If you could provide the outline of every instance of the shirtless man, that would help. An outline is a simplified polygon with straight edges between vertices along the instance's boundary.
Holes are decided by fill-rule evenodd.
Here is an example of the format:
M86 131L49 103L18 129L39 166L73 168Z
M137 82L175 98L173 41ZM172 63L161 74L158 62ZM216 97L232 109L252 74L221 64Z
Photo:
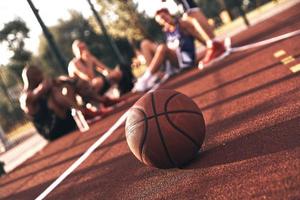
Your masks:
M112 84L118 84L121 95L131 90L133 85L132 80L133 77L129 67L121 64L114 69L109 68L97 58L91 54L84 42L77 40L75 40L72 45L73 53L75 57L69 62L68 70L70 77L76 78L80 82L85 82L91 85L95 93L102 95L109 89Z

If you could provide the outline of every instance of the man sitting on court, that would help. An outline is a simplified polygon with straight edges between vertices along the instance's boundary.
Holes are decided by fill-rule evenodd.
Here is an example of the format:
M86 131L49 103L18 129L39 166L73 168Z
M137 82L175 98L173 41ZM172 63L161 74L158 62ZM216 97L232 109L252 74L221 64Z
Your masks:
M38 67L32 65L28 65L23 69L22 76L24 87L19 100L21 109L30 117L35 127L40 134L47 139L51 140L56 138L75 129L76 127L75 123L71 114L72 107L78 111L81 111L85 118L92 118L99 116L103 117L111 112L113 108L108 106L112 103L110 99L100 97L96 94L93 91L88 85L78 85L76 81L70 77L62 76L55 78L46 78ZM98 101L99 104L106 106L107 107L96 110L89 108L79 104L76 98L77 95Z
M117 84L119 89L120 93L123 94L130 91L133 86L132 80L133 76L130 67L123 64L118 65L116 68L112 69L108 68L107 66L94 56L92 55L84 42L79 40L75 40L72 45L73 53L75 57L69 62L68 70L70 77L77 78L77 80L82 82L86 82L91 85L94 90L94 92L100 95L104 95L106 91L112 86L110 85Z
M195 57L195 47L194 40L195 38L203 44L205 45L206 41L201 37L201 35L190 21L179 18L173 17L166 8L164 8L157 11L155 15L155 19L157 23L161 25L165 33L166 39L166 44L156 44L148 40L142 41L140 47L140 51L145 58L148 66L145 72L137 81L135 85L134 90L143 92L152 88L158 79L157 73L160 69L161 65L166 64L167 71L168 71L172 74L174 71L194 66L196 64Z
M70 87L59 82L53 79L44 77L42 71L38 67L32 66L26 66L22 73L22 77L24 84L23 90L19 100L21 109L30 117L35 127L40 134L47 139L52 140L58 137L75 129L76 125L70 113L70 109L71 107L79 109L75 102L74 90Z
M207 19L201 10L196 4L193 0L174 0L179 4L181 4L184 10L184 13L182 17L183 20L187 20L191 22L197 30L197 31L205 41L206 45L206 52L203 59L200 60L198 64L198 68L201 69L213 63L217 58L220 59L222 58L222 55L224 55L226 51L226 48L223 42L222 42L215 40L215 36L212 28L209 24ZM164 1L166 0L161 0Z

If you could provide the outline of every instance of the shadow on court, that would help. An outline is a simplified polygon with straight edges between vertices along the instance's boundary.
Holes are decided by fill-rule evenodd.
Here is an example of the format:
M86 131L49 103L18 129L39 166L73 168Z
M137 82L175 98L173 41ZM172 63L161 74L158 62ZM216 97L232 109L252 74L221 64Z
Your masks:
M50 164L48 166L32 172L25 174L24 175L14 179L10 179L9 181L1 183L0 186L1 188L10 184L14 184L15 182L29 177L31 178L36 175L37 175L42 172L56 167L62 165L67 162L69 162L75 160L81 156L84 152L80 152L82 153L74 154L61 161ZM115 145L121 142L123 142L125 141L125 137L122 133L119 138L107 144L105 144L95 150L95 152L103 150L107 148L109 149L113 147ZM60 155L63 156L63 155L64 154Z
M296 132L300 130L300 117L294 119L288 120L270 127L267 127L261 130L236 138L231 141L226 142L226 145L220 145L204 151L199 155L199 159L186 168L207 168L241 161L251 159L258 157L299 147L300 135Z
M282 63L280 62L276 62L276 63L269 65L263 68L258 68L260 69L253 72L246 74L242 76L226 82L216 86L216 87L211 88L194 95L190 96L192 99L201 97L202 96L209 93L225 87L240 81L242 81L242 80L266 71L279 66Z
M57 193L53 192L49 197L51 199L75 199L80 197L80 195L82 199L86 193L89 192L89 188L91 185L95 185L99 184L99 182L103 181L111 183L113 177L118 175L116 173L123 173L121 169L116 169L117 166L122 166L135 165L132 169L136 169L136 164L142 167L135 159L131 153L128 153L109 160L105 162L99 163L75 172L63 182L69 186L62 191ZM34 199L46 189L55 179L51 180L39 185L20 192L7 197L6 199ZM85 176L88 176L89 174L93 174L92 178L85 182L76 183L79 179ZM107 167L111 169L104 174L98 175L97 173L99 168L104 168ZM102 187L98 189L100 193L104 193L106 189ZM116 172L114 176L114 171ZM114 165L117 163L118 165Z

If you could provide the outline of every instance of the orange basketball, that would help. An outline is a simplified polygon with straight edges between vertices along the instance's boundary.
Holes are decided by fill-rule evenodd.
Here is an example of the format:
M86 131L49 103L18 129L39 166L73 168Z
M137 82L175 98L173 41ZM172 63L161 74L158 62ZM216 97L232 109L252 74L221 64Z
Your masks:
M130 149L139 160L147 165L153 166L159 168L167 168L180 167L186 164L197 156L197 154L203 143L205 135L205 124L203 116L198 106L194 103L192 99L178 92L171 90L158 90L153 92L148 93L135 103L133 107L129 110L129 114L126 123L126 138Z

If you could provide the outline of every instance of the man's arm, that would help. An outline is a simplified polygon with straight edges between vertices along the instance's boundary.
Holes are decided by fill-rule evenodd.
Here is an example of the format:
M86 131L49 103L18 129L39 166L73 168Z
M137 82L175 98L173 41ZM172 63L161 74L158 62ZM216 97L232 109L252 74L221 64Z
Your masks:
M53 85L53 80L49 78L45 79L42 81L43 82L39 84L37 88L34 89L32 93L35 99L40 97L44 95L50 90L51 90L51 88Z
M27 114L31 115L31 116L35 114L37 105L36 103L39 99L50 91L52 86L52 80L50 79L46 79L41 83L39 84L37 88L36 88L32 91L23 92L19 99L21 109Z
M92 62L93 62L94 66L96 66L96 70L104 74L104 75L109 73L112 70L110 69L101 61L97 58L91 54L89 55Z
M68 69L69 76L72 77L78 76L79 78L84 80L86 81L90 81L91 77L81 70L79 70L85 68L85 67L80 61L76 60L72 60L69 64Z

